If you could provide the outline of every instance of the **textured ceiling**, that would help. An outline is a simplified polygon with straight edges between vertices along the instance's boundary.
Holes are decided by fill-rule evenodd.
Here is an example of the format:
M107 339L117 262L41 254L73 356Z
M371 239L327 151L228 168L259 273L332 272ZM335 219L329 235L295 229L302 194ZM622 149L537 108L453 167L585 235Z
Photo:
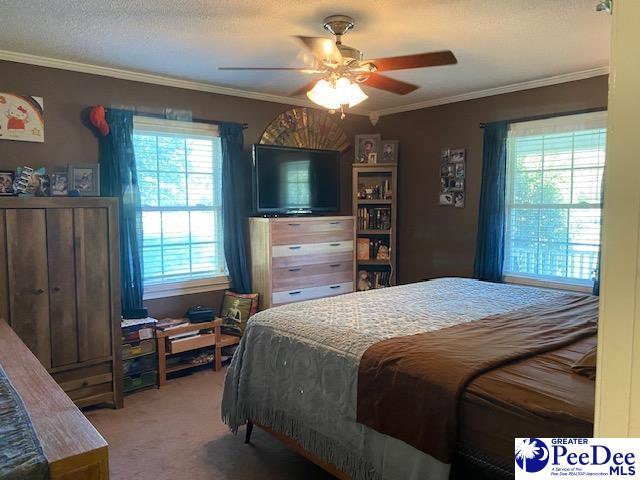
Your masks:
M308 76L297 72L224 72L216 69L221 66L305 66L308 59L291 35L328 35L322 28L322 19L329 14L348 14L355 18L356 26L343 41L362 50L366 57L379 57L451 49L460 61L458 65L388 73L393 77L420 85L420 89L404 97L364 87L370 97L363 105L369 112L537 79L608 66L610 15L595 12L596 0L352 0L348 2L328 1L270 0L3 0L0 10L0 48L4 50L175 77L245 90L285 96L310 80Z

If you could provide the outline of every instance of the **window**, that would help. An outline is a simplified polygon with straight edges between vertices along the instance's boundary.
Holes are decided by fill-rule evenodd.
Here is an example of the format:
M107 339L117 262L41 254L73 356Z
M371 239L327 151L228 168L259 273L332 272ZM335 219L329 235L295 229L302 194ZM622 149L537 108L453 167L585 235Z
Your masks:
M228 280L222 238L221 185L221 147L217 127L211 125L155 119L146 117L134 117L134 146L141 201L143 232L141 249L145 290L145 298L149 298L211 290L218 284L224 289Z
M506 236L504 271L506 277L588 286L592 283L597 266L600 246L601 202L602 179L605 161L606 123L606 112L557 117L551 119L511 124L507 145Z

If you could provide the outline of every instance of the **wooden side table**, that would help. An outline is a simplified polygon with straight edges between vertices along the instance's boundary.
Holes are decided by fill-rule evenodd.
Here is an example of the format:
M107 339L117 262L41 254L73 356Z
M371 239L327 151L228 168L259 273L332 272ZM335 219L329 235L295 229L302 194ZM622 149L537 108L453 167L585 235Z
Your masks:
M166 330L158 329L156 333L158 362L158 386L160 387L166 384L167 374L200 366L204 364L181 363L167 367L167 356L213 346L214 352L213 369L218 370L222 368L221 355L222 347L238 344L241 337L223 334L221 331L222 319L217 318L212 321L199 323L191 323ZM180 334L200 331L203 330L213 330L213 333L206 333L196 337L172 341L169 337Z

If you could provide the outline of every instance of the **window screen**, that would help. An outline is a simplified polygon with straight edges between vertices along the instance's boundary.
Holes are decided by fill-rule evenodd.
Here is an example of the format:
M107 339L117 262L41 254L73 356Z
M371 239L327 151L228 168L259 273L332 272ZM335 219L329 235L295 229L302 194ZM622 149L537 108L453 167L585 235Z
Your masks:
M221 203L221 146L216 126L135 117L133 139L141 201L143 230L142 241L143 276L145 285L180 282L226 275L226 266L223 253Z
M543 280L580 284L591 283L597 266L600 244L602 179L605 161L606 112L599 112L512 124L507 141L506 240L504 271L506 275L532 277Z

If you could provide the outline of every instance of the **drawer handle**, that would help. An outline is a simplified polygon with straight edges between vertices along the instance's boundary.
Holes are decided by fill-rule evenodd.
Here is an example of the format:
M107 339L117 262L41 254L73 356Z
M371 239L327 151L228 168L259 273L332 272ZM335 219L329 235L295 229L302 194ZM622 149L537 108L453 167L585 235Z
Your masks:
M330 267L333 268L339 267L342 265L338 263L339 264L331 264Z
M45 291L44 289L40 288L36 290L35 289L35 294L38 294L39 295L44 293Z
M329 287L331 288L329 289L338 289L342 287L339 285L334 285Z
M298 223L290 223L287 225L294 227L300 226L300 224Z
M331 243L330 246L335 247L340 246L340 243Z
M341 223L338 221L334 221L329 223L331 225L338 225Z
M301 246L290 246L289 249L292 250L297 250L301 248Z
M60 291L60 287L53 287L53 292L58 292Z
M297 272L301 270L301 268L290 268L289 271L292 272Z
M289 295L296 295L302 293L301 291L295 291L291 292L288 292Z

